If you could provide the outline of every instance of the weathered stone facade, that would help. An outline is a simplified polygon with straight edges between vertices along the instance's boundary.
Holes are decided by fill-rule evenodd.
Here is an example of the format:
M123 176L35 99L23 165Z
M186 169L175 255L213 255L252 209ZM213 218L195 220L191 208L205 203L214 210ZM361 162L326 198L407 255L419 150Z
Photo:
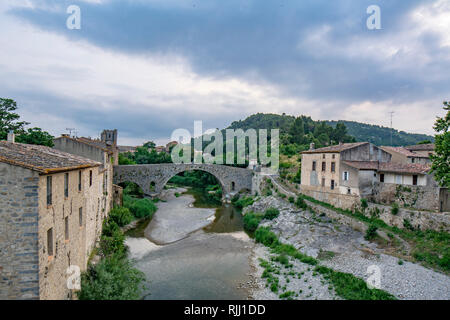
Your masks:
M141 187L145 194L150 195L157 195L161 192L168 181L177 174L185 171L196 170L204 171L209 173L216 177L221 184L224 196L246 189L252 191L252 184L253 172L248 169L220 165L206 164L150 164L148 165L120 165L114 167L114 183L117 184L124 182L133 182Z
M0 300L9 299L39 299L39 286L38 249L39 245L38 236L38 227L39 215L38 200L39 174L34 171L0 162Z

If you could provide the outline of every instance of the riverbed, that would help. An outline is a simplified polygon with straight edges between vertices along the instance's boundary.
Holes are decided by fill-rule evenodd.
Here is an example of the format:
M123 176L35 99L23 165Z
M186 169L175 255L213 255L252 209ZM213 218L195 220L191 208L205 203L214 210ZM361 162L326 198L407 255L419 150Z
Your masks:
M184 193L186 189L178 188L166 190L165 194L161 197L163 201L158 203L158 210L144 232L146 238L127 238L126 242L130 249L130 257L135 259L136 267L146 275L146 294L143 298L148 300L169 299L193 299L197 300L210 299L247 299L252 281L251 255L254 244L243 230L241 213L236 210L230 205L225 204L219 207L202 208L194 207L194 195Z

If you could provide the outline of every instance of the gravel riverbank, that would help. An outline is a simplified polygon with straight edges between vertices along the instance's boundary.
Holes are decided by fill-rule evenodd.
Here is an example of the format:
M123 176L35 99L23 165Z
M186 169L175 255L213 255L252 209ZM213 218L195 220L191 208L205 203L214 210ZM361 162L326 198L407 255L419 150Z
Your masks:
M402 261L386 253L384 249L364 239L364 234L349 227L338 223L326 217L319 216L306 210L299 210L286 201L273 197L265 197L256 202L244 211L262 212L271 206L280 209L279 217L271 221L263 221L260 226L269 226L279 237L282 242L291 244L303 253L320 260L320 264L341 272L350 273L365 280L371 275L373 271L368 272L368 267L379 268L381 279L380 288L394 295L399 299L417 299L450 300L450 277L446 275L410 262ZM254 250L253 261L256 271L259 289L252 290L252 298L259 299L278 299L283 292L292 292L290 297L296 299L334 299L338 298L329 285L320 275L308 270L309 266L303 263L289 259L294 267L289 269L283 267L280 263L272 261L272 265L280 268L279 283L280 291L276 294L265 286L266 280L261 278L263 269L260 265L260 258L270 262L270 255L268 249L258 244Z

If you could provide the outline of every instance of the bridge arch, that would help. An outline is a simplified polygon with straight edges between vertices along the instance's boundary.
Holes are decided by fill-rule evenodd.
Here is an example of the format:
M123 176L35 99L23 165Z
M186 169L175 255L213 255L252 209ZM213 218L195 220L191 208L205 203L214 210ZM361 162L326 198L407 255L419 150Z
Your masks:
M114 166L114 183L118 184L122 182L129 181L136 183L141 187L146 195L155 196L160 194L167 182L174 176L182 172L197 170L207 172L214 176L221 184L222 190L224 196L236 193L242 190L252 190L252 180L253 174L251 170L247 169L221 165L207 164L151 164L147 165L124 165Z

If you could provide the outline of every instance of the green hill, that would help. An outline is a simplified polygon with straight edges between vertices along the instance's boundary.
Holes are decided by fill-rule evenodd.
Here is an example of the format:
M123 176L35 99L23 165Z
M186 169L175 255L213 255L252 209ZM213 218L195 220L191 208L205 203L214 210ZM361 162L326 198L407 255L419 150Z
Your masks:
M327 125L335 128L338 123L344 124L346 128L346 133L350 136L354 137L357 141L368 141L377 145L391 145L391 130L392 132L392 146L399 146L413 145L426 140L434 141L434 137L429 135L408 133L394 129L392 131L390 128L351 121L340 120L338 121L313 121L310 117L302 116L305 128L305 133L314 132L316 127ZM273 129L278 128L282 134L288 133L295 120L295 116L287 115L257 113L246 118L247 119L232 122L228 129L241 129L246 130L250 128L257 129ZM329 137L332 138L332 132Z
M408 133L376 125L373 125L351 121L340 120L338 121L326 121L326 123L334 127L335 127L337 123L342 123L346 126L348 134L354 137L358 141L368 141L376 145L391 145L391 130L392 132L392 146L399 146L414 145L420 142L427 140L434 142L434 137L429 135Z

